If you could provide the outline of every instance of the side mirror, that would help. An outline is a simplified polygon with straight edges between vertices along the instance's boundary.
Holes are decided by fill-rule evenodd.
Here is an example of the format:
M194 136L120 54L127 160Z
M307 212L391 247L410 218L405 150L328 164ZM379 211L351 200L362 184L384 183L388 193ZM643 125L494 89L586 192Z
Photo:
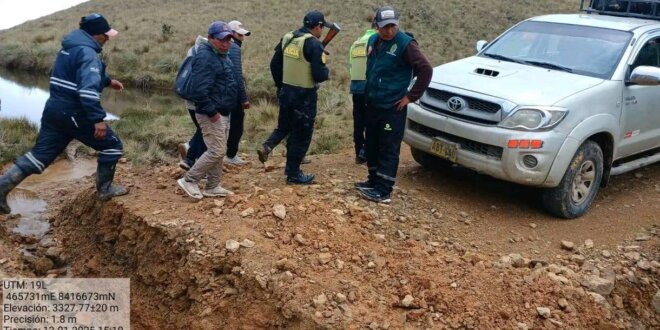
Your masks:
M484 40L478 40L476 44L476 50L478 54L488 43L488 41Z
M645 86L655 86L660 85L660 68L651 66L637 66L632 72L629 81L630 83Z

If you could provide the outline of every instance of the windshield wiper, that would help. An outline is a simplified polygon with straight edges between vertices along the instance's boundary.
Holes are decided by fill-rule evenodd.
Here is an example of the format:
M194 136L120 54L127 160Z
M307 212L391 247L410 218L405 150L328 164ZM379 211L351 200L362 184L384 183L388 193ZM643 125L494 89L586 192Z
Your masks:
M553 63L540 61L524 61L529 64L546 68L551 69L563 71L571 73L573 72L573 69Z
M505 56L497 54L494 54L484 53L483 56L489 57L495 59L506 61L513 62L521 64L525 64L525 62L521 60L512 58Z

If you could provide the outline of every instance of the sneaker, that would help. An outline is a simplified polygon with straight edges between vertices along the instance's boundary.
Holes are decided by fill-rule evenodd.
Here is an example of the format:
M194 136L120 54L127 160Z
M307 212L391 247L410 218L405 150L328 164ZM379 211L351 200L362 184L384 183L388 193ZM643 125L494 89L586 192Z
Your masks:
M295 184L306 185L313 184L315 176L312 174L304 174L301 170L300 172L299 170L298 175L292 176L287 176L287 184Z
M187 159L183 159L178 163L179 167L187 171L191 169L190 168L195 164L191 164L191 162Z
M243 165L247 163L247 162L243 160L237 155L235 156L230 158L226 156L224 158L224 163L232 164L233 165Z
M195 199L201 199L204 197L203 196L196 182L187 181L185 178L180 178L182 179L177 180L178 185L191 197Z
M212 189L205 189L202 193L203 196L208 197L224 197L235 194L231 191L226 189L219 185Z
M389 204L391 201L391 194L385 194L381 192L376 189L359 189L359 192L363 198L367 199L367 200L379 203Z
M182 144L178 144L177 149L179 153L181 159L184 160L187 158L187 153L189 149L189 143L180 143Z
M263 145L261 149L257 150L259 160L261 161L259 162L265 163L268 159L269 155L272 150L271 148L265 145Z
M312 161L308 158L306 157L305 156L301 162L301 165L306 164L310 164Z
M355 182L355 186L356 188L361 190L364 189L373 189L375 188L373 183L368 180L367 181L363 181Z

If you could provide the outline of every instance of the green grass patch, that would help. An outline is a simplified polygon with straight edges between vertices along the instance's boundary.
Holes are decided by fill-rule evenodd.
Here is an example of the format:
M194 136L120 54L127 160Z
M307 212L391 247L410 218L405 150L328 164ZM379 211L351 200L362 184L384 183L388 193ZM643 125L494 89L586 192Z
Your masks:
M27 152L35 142L38 130L37 126L24 118L18 119L0 119L0 165L3 164L14 161L19 156Z

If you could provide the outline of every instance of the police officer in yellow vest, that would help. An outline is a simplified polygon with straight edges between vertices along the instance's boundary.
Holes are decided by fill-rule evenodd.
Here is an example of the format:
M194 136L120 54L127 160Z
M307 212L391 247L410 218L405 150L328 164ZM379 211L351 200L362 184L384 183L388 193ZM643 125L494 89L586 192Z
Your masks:
M365 94L366 78L367 56L367 46L369 38L377 32L373 28L375 23L372 23L372 28L367 30L364 34L355 41L350 48L349 55L349 69L351 81L350 92L352 94L353 108L353 137L355 149L356 160L356 164L364 164L367 160L365 153L365 126L366 104Z
M319 39L324 28L332 25L325 21L324 15L318 11L311 11L304 17L303 26L299 29L285 34L276 47L270 64L272 76L277 87L280 109L277 127L258 151L260 161L265 162L273 148L278 144L288 135L287 146L287 158L285 172L288 184L311 184L314 180L314 175L303 173L300 168L300 164L309 148L311 141L317 109L317 90L320 83L328 79L329 71L325 64L324 49Z

